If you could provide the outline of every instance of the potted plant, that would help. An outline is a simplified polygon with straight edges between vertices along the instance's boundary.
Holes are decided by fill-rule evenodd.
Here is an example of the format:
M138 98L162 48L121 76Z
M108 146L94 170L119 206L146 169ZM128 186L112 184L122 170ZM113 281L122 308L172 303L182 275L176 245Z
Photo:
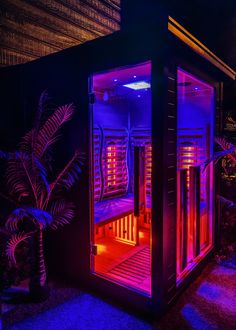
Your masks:
M29 287L31 297L35 300L43 300L47 298L48 294L47 277L44 258L43 247L43 231L50 228L54 230L71 222L74 217L75 209L73 203L68 201L65 197L65 192L69 191L78 179L81 172L82 158L81 154L77 151L56 177L49 181L49 171L52 161L52 157L49 151L58 138L58 132L64 124L70 120L74 112L74 108L73 104L66 105L58 107L45 121L45 106L47 98L47 93L43 92L40 97L39 104L34 122L33 128L22 138L19 146L19 150L12 152L8 152L0 151L0 158L6 162L6 181L7 191L9 196L3 196L14 201L16 206L6 220L4 230L11 236L7 242L5 251L12 264L16 264L15 252L18 245L22 242L26 242L30 245L31 261L31 271ZM54 177L51 172L50 177Z

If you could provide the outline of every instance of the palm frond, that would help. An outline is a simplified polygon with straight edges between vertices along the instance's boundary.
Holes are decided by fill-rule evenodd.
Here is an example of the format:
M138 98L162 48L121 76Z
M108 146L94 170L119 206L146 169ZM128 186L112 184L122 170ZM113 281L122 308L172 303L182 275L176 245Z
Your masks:
M17 231L19 228L20 222L26 217L28 217L28 214L25 208L17 208L10 214L5 224L5 228L11 232Z
M16 248L19 244L20 243L24 241L28 238L30 237L30 235L23 232L19 232L21 233L13 234L12 236L8 241L6 247L6 254L11 261L15 264L16 264L15 253Z
M234 146L233 146L229 149L217 152L210 158L205 161L204 163L204 167L203 172L209 164L213 162L215 163L223 157L229 155L230 155L234 152L235 152L236 147Z
M31 130L25 134L26 135L22 137L19 145L19 149L24 152L31 154L33 151L33 141L35 133L35 129L33 129Z
M40 127L42 114L44 110L44 106L47 99L48 99L48 95L46 91L43 91L40 96L38 107L35 117L33 127L33 129L26 133L26 135L21 138L20 145L20 150L30 153L34 153L35 145L37 138L37 134L39 130Z
M22 197L30 196L34 198L37 206L41 195L45 191L50 192L50 187L47 180L47 175L46 170L39 160L31 155L21 151L19 152L12 153L8 160L8 165L6 173L7 184L10 194L18 196L18 201Z
M54 202L50 205L49 211L51 214L53 218L53 220L50 226L50 228L52 228L54 230L58 229L59 226L63 226L66 224L70 223L73 219L75 215L75 209L74 204L63 199L62 200L58 200Z
M215 141L223 150L233 150L227 154L225 155L230 159L235 163L236 163L236 157L235 159L236 151L236 146L229 142L224 138L218 137L217 138L216 136Z
M10 215L7 220L5 224L5 227L8 231L13 232L19 230L20 224L22 221L26 219L33 222L36 226L41 226L43 230L45 228L52 223L52 216L46 211L37 208L27 207L22 207L14 210Z
M233 144L229 142L224 138L220 137L215 137L215 141L223 150L227 150L233 147Z
M35 186L37 198L39 202L43 195L47 195L50 191L50 186L48 182L46 169L42 163L36 158L33 159L33 160L35 168L34 169ZM39 205L42 205L40 202Z
M8 189L10 194L19 196L19 200L22 196L27 196L31 195L33 191L32 192L33 186L32 187L31 177L32 173L31 173L29 165L30 157L25 154L21 152L17 152L13 153L8 161L8 164L6 174L7 183Z
M41 94L39 100L38 107L34 121L33 127L34 127L36 131L38 131L40 127L42 118L42 115L45 109L45 104L48 99L48 94L46 90L44 90Z
M28 214L31 218L33 222L37 225L39 225L44 229L51 224L53 219L50 213L44 210L36 208L31 207L27 207L27 212Z
M47 120L40 130L39 131L37 137L37 143L36 143L34 152L36 156L40 159L44 154L48 147L55 142L56 138L56 135L58 131L64 123L70 120L72 116L74 111L74 107L72 103L68 105L62 106L57 109Z
M74 155L64 168L59 174L55 180L51 185L51 192L53 192L56 188L59 190L69 190L74 184L78 179L81 172L82 161L83 157L79 151L76 151Z
M221 196L217 196L217 199L222 203L220 204L228 209L233 210L231 211L236 211L236 203L233 202L233 201Z

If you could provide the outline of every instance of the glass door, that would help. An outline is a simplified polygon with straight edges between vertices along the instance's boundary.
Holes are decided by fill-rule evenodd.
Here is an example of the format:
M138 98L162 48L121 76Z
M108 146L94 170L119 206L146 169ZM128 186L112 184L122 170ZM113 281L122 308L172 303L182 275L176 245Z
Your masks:
M178 185L177 220L177 280L183 278L209 251L212 247L213 243L213 169L212 163L206 169L203 163L213 155L214 133L214 88L210 85L200 80L196 77L178 68L178 84L177 139L177 171Z
M91 271L105 279L144 293L151 296L151 266L150 235L151 213L151 176L152 158L151 135L151 63L144 63L139 65L115 69L110 71L92 75L92 90L95 96L95 101L93 105L93 119L92 123L93 141L93 188L93 214L91 226Z

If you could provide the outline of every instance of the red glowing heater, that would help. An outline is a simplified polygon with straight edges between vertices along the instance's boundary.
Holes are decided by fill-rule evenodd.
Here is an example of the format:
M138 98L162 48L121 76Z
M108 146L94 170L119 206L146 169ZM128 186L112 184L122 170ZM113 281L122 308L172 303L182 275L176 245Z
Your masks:
M210 208L210 197L211 193L210 189L212 170L210 167L203 171L204 159L208 159L211 153L210 124L203 128L179 128L177 138L178 154L178 195L177 230L177 274L179 279L185 276L186 272L194 265L194 260L197 261L202 252L208 247L211 239L209 229L212 222Z
M169 306L185 286L189 284L211 255L217 243L217 215L215 211L215 179L213 164L203 170L204 161L213 155L214 133L219 134L222 93L222 80L235 77L235 72L218 58L171 17L154 18L152 24L141 25L145 13L141 10L140 23L129 31L120 32L50 56L15 70L26 83L15 95L23 95L22 108L26 117L25 99L30 100L46 88L58 95L58 104L74 102L76 113L65 136L63 148L65 154L80 149L87 157L78 189L69 196L78 208L76 221L64 231L53 237L49 254L51 270L55 275L59 273L80 284L84 284L140 311L151 311L157 315ZM18 78L6 85L6 74L1 92L3 94L7 86L13 87ZM32 83L35 79L35 72L38 72L37 85ZM63 153L60 148L59 160ZM55 256L60 256L58 263Z

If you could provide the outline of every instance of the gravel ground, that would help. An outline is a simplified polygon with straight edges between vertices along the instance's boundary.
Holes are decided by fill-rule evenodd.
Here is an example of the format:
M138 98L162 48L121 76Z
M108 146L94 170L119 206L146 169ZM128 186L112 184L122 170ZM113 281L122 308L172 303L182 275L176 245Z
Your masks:
M4 314L3 323L3 329L10 330L92 330L121 330L125 329L134 330L144 329L177 330L193 329L200 330L232 330L236 329L236 269L228 268L211 263L207 266L199 277L189 287L181 296L173 307L157 322L149 322L131 314L108 303L97 297L78 289L68 288L53 288L50 298L46 302L38 304L26 303L16 305Z

